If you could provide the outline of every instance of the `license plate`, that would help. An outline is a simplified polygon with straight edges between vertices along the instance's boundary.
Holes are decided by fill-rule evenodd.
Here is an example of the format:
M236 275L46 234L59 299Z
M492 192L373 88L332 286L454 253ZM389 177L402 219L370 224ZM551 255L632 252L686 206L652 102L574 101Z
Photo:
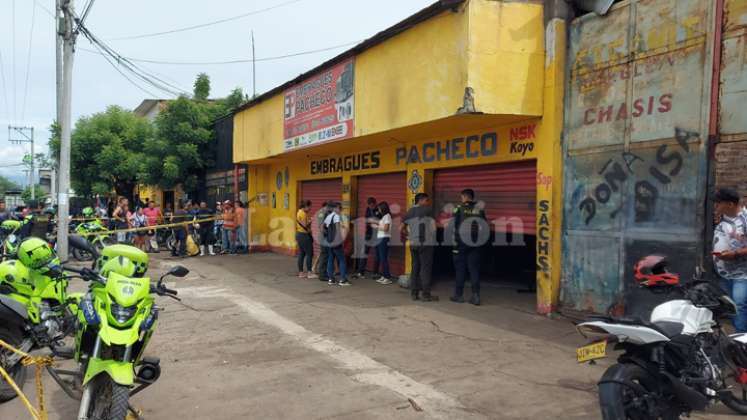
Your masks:
M602 358L606 357L607 340L594 343L584 346L577 348L577 359L579 363Z

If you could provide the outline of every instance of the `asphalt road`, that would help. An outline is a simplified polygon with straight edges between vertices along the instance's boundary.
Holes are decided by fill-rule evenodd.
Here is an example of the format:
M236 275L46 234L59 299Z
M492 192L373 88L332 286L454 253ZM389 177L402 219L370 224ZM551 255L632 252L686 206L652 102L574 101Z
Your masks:
M228 256L174 260L156 258L152 265L154 275L179 262L193 270L187 278L171 282L184 302L158 298L164 309L147 354L160 357L163 373L158 382L131 400L146 419L536 419L540 418L599 419L595 384L606 365L577 365L574 348L582 343L569 320L545 318L532 313L534 297L506 288L487 288L482 307L448 302L448 284L438 284L439 303L412 302L407 291L395 285L383 286L371 280L358 280L349 288L331 287L318 281L295 278L292 259L268 253L249 256ZM75 419L78 406L46 377L46 395L51 419ZM17 399L0 407L1 419L30 419ZM723 406L695 418L734 419ZM32 379L24 385L30 397L35 397Z

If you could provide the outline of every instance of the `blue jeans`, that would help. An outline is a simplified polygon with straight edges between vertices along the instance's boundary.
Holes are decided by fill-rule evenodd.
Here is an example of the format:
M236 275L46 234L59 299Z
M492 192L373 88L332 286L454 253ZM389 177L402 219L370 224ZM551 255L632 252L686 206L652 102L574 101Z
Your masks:
M381 266L381 273L383 277L387 278L391 277L388 259L389 249L389 244L390 238L380 238L377 243L376 248L377 257L379 262Z
M330 280L334 280L335 268L335 260L338 261L341 278L343 281L347 281L346 264L343 247L341 246L328 248L327 271L327 275Z
M732 299L736 303L737 309L737 315L734 317L733 322L737 333L743 333L747 332L747 279L735 280L721 278L720 283L723 290L727 292Z
M222 231L222 242L223 250L227 252L236 253L236 246L235 241L233 238L233 232L235 231L229 229L223 228Z

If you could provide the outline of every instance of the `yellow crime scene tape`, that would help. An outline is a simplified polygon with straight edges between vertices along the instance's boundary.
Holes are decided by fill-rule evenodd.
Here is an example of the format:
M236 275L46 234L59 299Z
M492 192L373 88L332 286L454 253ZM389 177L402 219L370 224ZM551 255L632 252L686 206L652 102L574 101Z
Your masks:
M2 340L0 340L0 348L4 348L24 358L20 361L25 366L36 365L36 378L37 402L38 408L34 407L28 398L13 380L8 372L0 365L0 374L11 387L15 391L34 420L47 420L48 418L44 397L44 392L42 380L42 369L46 366L50 366L54 363L52 358L48 356L33 356L15 348Z
M133 232L154 230L171 228L175 227L192 225L211 221L222 220L221 218L213 217L214 218L197 219L184 222L180 222L160 225L148 226L136 228L119 229L99 231L86 233L81 235L86 237L91 236L109 235L119 233Z

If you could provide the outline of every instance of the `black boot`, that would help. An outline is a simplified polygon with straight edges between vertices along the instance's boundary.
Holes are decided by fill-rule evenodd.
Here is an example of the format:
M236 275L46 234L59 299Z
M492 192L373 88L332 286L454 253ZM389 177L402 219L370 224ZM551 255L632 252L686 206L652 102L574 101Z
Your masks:
M471 298L469 302L474 305L477 306L478 306L482 303L480 301L480 297L479 293L473 293Z
M455 296L451 296L450 299L452 302L459 303L464 303L464 299L462 296L456 295Z
M428 302L439 301L439 297L434 295L431 295L430 292L423 292L422 299L423 302Z
M419 300L419 290L411 290L411 297L413 301L415 301Z

